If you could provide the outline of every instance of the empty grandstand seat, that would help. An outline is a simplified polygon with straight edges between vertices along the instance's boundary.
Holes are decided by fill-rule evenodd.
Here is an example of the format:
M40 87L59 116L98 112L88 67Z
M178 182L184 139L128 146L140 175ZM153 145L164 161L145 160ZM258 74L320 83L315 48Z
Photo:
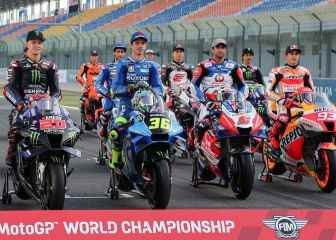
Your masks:
M189 14L194 11L211 3L215 1L216 0L185 0L159 13L154 15L143 21L137 24L138 26L142 26L154 24L158 24L167 23L175 20L181 17Z
M269 11L275 11L293 9L307 8L320 3L324 1L322 0L290 0L292 1L284 0L264 0L261 4L254 7L253 7L244 13L250 14L257 13L259 13Z

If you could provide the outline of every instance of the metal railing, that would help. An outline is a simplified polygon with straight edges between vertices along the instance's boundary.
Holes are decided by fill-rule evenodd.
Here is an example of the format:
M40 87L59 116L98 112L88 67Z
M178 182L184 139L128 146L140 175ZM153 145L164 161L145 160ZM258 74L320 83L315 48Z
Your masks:
M314 77L336 77L336 68L332 67L336 64L336 4L321 6L303 10L283 11L253 15L246 14L222 17L212 17L189 21L184 19L167 24L147 26L143 28L131 27L124 29L115 29L108 31L98 31L86 32L70 31L60 36L48 38L45 44L45 54L52 58L62 69L73 69L78 67L81 63L86 61L91 49L97 49L100 53L103 62L113 61L113 54L112 47L117 42L127 43L133 31L141 30L147 33L150 40L149 47L159 52L158 62L162 64L170 61L172 46L177 42L184 44L186 49L186 62L194 65L203 59L209 57L210 51L209 47L214 38L222 37L228 41L229 49L229 57L240 62L241 52L244 47L252 47L255 51L255 63L260 66L265 74L273 67L282 63L284 50L287 45L295 42L302 46L303 52L301 63L310 69ZM0 66L5 67L12 57L21 54L25 43L21 40L13 42L0 42Z

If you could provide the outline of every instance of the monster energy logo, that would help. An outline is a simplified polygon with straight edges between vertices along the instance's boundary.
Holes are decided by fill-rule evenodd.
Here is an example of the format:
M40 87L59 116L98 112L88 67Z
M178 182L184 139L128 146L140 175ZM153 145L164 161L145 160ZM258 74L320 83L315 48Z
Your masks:
M245 80L251 80L253 77L252 72L248 70L249 71L245 71L244 73L245 77Z
M71 145L74 145L77 139L77 133L75 132L70 132L69 135L69 141Z
M37 132L33 131L32 133L31 131L30 138L30 142L35 145L36 143L37 145L38 139L40 134Z
M32 82L35 84L39 83L40 79L41 79L40 72L39 70L35 69L33 70L32 71Z

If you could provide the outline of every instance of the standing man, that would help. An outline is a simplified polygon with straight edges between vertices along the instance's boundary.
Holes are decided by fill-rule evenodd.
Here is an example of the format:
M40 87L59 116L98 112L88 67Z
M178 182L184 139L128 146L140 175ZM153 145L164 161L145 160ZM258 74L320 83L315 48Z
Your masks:
M99 136L103 138L107 137L107 126L111 115L111 111L114 105L111 96L111 89L113 81L115 81L116 77L117 65L121 59L126 55L127 47L123 44L118 44L113 48L114 56L114 61L104 66L95 81L95 85L97 92L103 96L103 112L100 118L101 128L99 131Z
M146 59L151 61L155 61L156 54L154 50L150 49L148 49L145 51Z
M212 57L198 64L194 71L193 77L193 81L196 87L199 99L203 99L206 92L218 87L234 88L241 94L247 98L247 90L246 86L244 82L242 71L237 63L227 58L228 47L226 41L223 39L215 39L211 46L212 53ZM217 105L209 100L206 105L201 105L198 118L198 123L196 127L196 133L199 144L202 139L204 133L206 129L210 126L209 111L216 111Z
M82 64L76 75L76 79L82 87L84 87L83 93L81 97L81 112L84 113L85 111L85 102L89 100L91 98L95 98L97 94L94 84L95 79L99 74L103 65L99 63L99 55L97 51L96 50L92 50L90 54L90 56L89 63Z
M250 94L248 98L248 99L252 104L256 110L260 115L263 119L264 123L268 126L270 125L269 118L267 112L267 102L266 104L264 93L265 95L265 88L266 88L262 73L258 67L253 65L254 52L252 48L245 48L242 52L242 65L239 67L242 69L244 80L246 84L249 88L249 91L256 91L252 89L254 84L260 84L264 87L262 93L264 94L257 99L254 98L255 94Z
M301 53L300 47L296 44L292 44L286 48L285 57L287 63L283 66L273 68L270 74L270 78L272 82L270 86L268 94L274 105L279 104L282 105L276 109L281 109L281 112L273 113L272 110L269 113L275 121L274 125L272 127L269 132L269 137L271 141L271 145L276 154L278 154L280 149L280 135L282 134L289 119L288 115L287 110L293 106L293 99L289 98L291 94L296 92L299 88L304 87L310 87L314 92L314 85L311 76L310 71L306 68L299 65L300 61ZM281 98L285 98L284 103L277 103Z
M148 39L143 32L136 32L132 34L130 41L131 47L131 56L120 61L117 66L116 80L112 82L112 91L115 97L119 99L119 115L114 120L114 129L110 135L113 141L112 154L112 161L110 165L111 168L115 168L118 164L121 153L121 149L122 139L125 132L124 128L128 121L129 115L132 110L132 106L131 102L134 94L134 88L139 81L144 82L151 86L156 93L161 96L163 95L163 85L161 81L159 71L157 65L153 62L145 59L145 50L147 46Z
M265 85L263 78L263 76L259 68L258 67L253 65L254 52L252 48L244 48L242 52L242 63L241 68L243 73L244 79L247 84L250 83L256 83L260 84Z
M20 139L20 128L18 124L20 120L19 115L23 113L27 106L27 99L34 94L43 94L49 92L49 95L53 97L60 97L60 91L57 70L57 66L51 61L43 57L42 56L44 37L41 32L31 31L27 34L26 43L27 50L21 58L11 60L8 70L8 83L4 88L4 95L8 101L12 104L14 108L11 112L9 117L10 121L9 123L10 127L8 133L9 146L6 161L7 165L15 167L16 153L16 146Z
M163 82L168 88L168 93L167 104L168 108L173 109L173 104L172 100L175 94L174 89L180 89L186 91L189 97L192 97L195 101L195 92L194 87L191 81L192 77L192 71L191 67L184 62L184 47L180 44L176 44L173 49L172 56L173 60L167 67L163 78Z

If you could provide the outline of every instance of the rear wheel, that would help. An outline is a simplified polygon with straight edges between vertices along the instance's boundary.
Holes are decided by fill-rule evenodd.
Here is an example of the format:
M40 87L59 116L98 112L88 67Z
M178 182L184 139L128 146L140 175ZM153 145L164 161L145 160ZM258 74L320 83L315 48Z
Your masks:
M255 169L254 162L252 157L251 154L240 154L235 158L236 164L235 169L231 172L233 173L231 186L233 191L236 195L236 198L241 199L246 199L250 194L252 190L254 181Z
M319 160L320 162L319 166L316 171L316 175L315 179L319 187L323 192L330 193L336 188L336 151L328 150L320 150L319 153Z

